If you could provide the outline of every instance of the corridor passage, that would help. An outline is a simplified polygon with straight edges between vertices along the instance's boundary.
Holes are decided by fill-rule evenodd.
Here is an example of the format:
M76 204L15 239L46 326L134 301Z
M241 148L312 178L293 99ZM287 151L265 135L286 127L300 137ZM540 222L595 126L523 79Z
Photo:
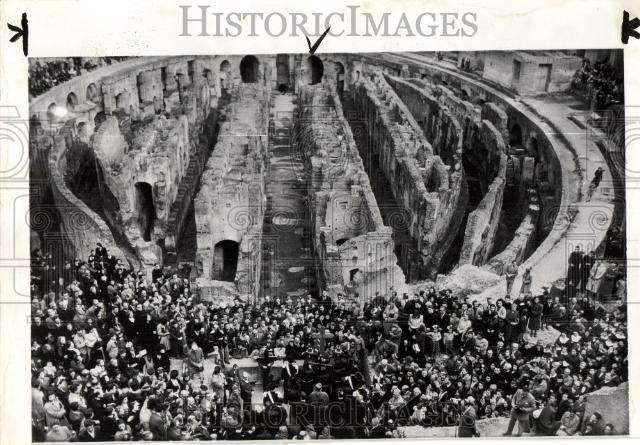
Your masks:
M304 156L297 152L293 142L294 120L296 105L296 97L292 94L275 94L272 100L269 130L269 157L266 181L267 205L264 222L263 236L262 283L262 295L283 298L289 295L293 297L316 293L315 262L311 247L312 241L311 215L307 203L307 185L309 176L303 165Z

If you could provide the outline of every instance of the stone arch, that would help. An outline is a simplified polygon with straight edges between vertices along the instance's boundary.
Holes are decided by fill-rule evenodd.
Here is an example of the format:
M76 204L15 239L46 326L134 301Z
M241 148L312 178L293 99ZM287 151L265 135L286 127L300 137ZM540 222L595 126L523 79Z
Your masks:
M175 72L174 78L175 80L176 87L180 93L183 90L186 84L186 78L184 73L182 69L178 68Z
M155 206L153 200L153 190L151 185L146 182L137 182L135 185L135 212L138 225L141 234L144 241L151 241L151 237L156 216Z
M257 83L259 79L259 66L260 64L256 56L252 55L247 55L241 59L240 66L240 70L241 78L243 83Z
M214 274L213 279L232 282L234 281L237 270L239 254L239 243L232 240L226 239L217 243L214 247Z
M37 114L32 114L32 115L29 121L30 130L35 132L37 134L41 134L42 130L42 126L41 121L38 116Z
M516 123L511 127L509 135L509 145L512 147L522 146L523 140L523 135L522 130L519 124Z
M204 69L203 74L203 76L206 80L209 85L213 79L213 75L211 69Z
M95 115L94 120L94 131L98 131L97 130L100 126L106 119L106 116L104 112L101 111Z
M57 106L55 102L49 105L47 109L47 119L49 123L50 124L54 124L58 121L57 112Z
M220 92L228 88L229 79L231 70L231 65L229 61L225 59L220 64L219 68L219 72Z
M99 100L100 90L99 92L98 86L94 83L92 83L87 86L86 95L86 100L92 102L97 103Z
M115 106L116 110L122 110L126 112L128 112L130 107L130 93L126 90L124 90L124 91L117 95L116 94L115 101Z
M77 132L78 136L80 139L84 139L88 137L89 136L87 122L82 121L84 122L81 122L77 123Z
M141 72L137 74L136 79L136 86L138 94L138 100L140 104L144 103L144 92L143 94L144 88L144 74L145 73Z
M314 85L322 82L322 78L324 73L324 65L320 58L314 55L313 55L306 58L305 69L305 83L310 85Z
M226 73L230 72L231 68L231 65L229 61L225 59L220 64L219 69L221 73Z
M68 112L73 112L78 104L78 100L76 95L72 92L70 92L67 96L66 103L66 107Z
M189 60L187 63L187 71L189 82L189 83L193 83L195 79L195 60Z

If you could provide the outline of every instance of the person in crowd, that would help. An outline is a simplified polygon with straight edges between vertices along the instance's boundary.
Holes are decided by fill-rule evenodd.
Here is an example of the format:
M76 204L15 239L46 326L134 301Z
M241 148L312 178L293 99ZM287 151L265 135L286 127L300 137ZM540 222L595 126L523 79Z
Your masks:
M556 401L552 399L548 401L545 407L540 412L535 424L536 435L555 436L561 425L560 421L556 419L558 409Z
M42 286L55 279L54 258L39 251L35 252L32 285L32 395L34 440L158 440L261 439L277 437L284 425L286 437L299 435L299 431L288 433L286 415L282 415L283 398L300 413L318 413L333 402L352 407L358 425L345 428L314 422L303 429L306 438L400 437L398 426L411 424L429 426L459 425L463 434L473 434L469 420L511 415L511 433L518 422L518 432L529 431L531 399L552 407L540 416L551 432L553 401L557 401L558 434L575 434L581 430L585 395L604 386L615 386L628 379L625 308L608 313L597 312L589 299L576 295L564 307L556 296L525 294L483 302L456 296L450 289L429 288L412 294L377 293L361 305L346 293L333 300L326 294L290 298L270 297L256 302L203 300L195 283L167 268L148 278L146 271L130 269L111 255L107 247L98 245L88 258L67 261L72 267L61 287ZM254 383L232 357L248 357L266 366L263 403L253 404ZM541 329L542 315L562 332L556 343L532 339ZM591 434L607 432L606 419L589 419L584 424ZM443 406L456 406L435 421L427 414ZM201 375L205 364L210 365L211 374Z
M513 261L505 267L506 289L506 294L510 296L513 284L518 273L518 268L516 263L517 262Z
M471 395L464 402L464 407L461 415L460 416L458 428L458 437L478 437L479 435L476 427L476 423L475 400Z
M518 424L518 429L517 436L530 432L530 417L536 406L536 402L529 390L529 383L527 379L522 379L519 383L518 388L512 398L511 403L511 415L507 430L504 434L506 436L511 436L515 425Z

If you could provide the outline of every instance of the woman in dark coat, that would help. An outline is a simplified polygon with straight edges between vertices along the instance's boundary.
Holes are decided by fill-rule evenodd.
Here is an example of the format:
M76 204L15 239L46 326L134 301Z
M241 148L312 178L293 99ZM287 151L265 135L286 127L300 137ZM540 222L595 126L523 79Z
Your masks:
M538 331L541 327L541 322L543 309L543 305L539 302L539 297L535 297L531 306L530 313L529 324L529 328L533 337L536 337Z

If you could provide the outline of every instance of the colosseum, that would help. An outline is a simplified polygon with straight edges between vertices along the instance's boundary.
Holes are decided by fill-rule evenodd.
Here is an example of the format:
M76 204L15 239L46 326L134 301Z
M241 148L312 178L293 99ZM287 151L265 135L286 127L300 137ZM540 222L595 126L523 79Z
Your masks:
M111 278L114 271L130 270L137 282L151 286L128 303L136 313L164 296L190 313L199 305L212 308L262 308L274 301L297 305L324 303L363 313L382 297L398 302L401 314L407 300L445 289L462 304L491 306L498 300L521 306L532 297L556 298L567 313L586 300L611 315L623 304L625 263L624 162L615 92L604 108L583 83L586 59L620 73L621 52L597 51L527 51L462 53L297 54L30 60L31 250L36 260L48 262L41 285L42 296L68 294L89 260L87 284L96 299L127 314L126 287ZM266 397L270 394L265 375L246 357L234 357ZM615 275L610 295L602 296L591 277L599 271ZM500 337L504 341L537 343L536 329L526 325L518 338ZM314 338L322 353L331 334L327 318ZM564 334L561 326L548 325L543 338L552 344ZM135 350L158 346L139 337ZM59 282L50 279L52 272L70 270ZM172 368L179 357L171 333ZM88 308L92 300L81 291L77 298ZM369 365L357 372L370 380ZM336 387L320 382L333 397ZM162 274L172 283L162 290ZM626 381L620 366L616 378Z

